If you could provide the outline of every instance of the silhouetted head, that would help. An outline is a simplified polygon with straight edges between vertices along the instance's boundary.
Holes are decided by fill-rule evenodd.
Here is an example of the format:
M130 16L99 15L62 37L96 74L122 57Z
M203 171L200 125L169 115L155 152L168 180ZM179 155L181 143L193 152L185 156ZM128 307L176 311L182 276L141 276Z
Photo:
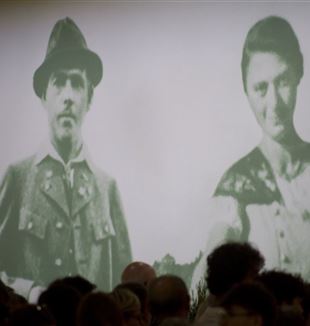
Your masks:
M226 322L226 326L273 326L276 319L276 303L274 298L270 292L265 287L259 283L253 282L244 282L236 285L223 297L222 305L225 309L227 313Z
M234 285L242 281L254 279L264 264L264 259L258 250L248 243L230 242L219 246L212 251L207 258L207 277L206 279L208 288L213 295L222 295L230 289Z
M114 326L123 326L122 312L119 306L113 298L108 294L101 292L94 292L85 296L81 301L78 309L77 316L77 326L97 326L101 325Z
M148 286L149 282L155 278L156 277L156 273L153 267L146 263L137 261L129 264L124 270L121 277L122 283L131 282L135 282L143 284L144 286Z
M158 319L162 319L170 317L175 317L186 318L189 311L190 297L185 283L180 277L172 275L165 275L158 277L151 282L149 286L148 296L149 302L149 307L152 317Z

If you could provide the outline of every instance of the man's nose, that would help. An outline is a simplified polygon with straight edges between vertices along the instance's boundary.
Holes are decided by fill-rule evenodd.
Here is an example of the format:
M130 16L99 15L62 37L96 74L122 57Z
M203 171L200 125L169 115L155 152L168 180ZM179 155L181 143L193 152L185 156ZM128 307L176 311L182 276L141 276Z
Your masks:
M69 103L73 102L73 97L74 91L72 86L71 81L70 79L67 79L62 91L63 95L63 100L65 103L69 102Z

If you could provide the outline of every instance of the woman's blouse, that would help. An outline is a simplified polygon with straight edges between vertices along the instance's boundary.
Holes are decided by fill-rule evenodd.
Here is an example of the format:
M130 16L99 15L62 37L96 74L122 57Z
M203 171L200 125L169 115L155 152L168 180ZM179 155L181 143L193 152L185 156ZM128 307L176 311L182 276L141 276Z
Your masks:
M194 272L192 288L194 289L197 283L201 279L206 268L205 258L216 246L228 240L243 241L249 241L258 248L265 258L265 267L269 269L274 268L283 269L289 272L300 274L305 280L310 281L310 166L309 153L305 153L304 162L301 162L302 169L296 177L289 181L274 175L270 165L260 149L257 147L247 155L234 164L223 176L216 189L211 201L208 214L208 226L207 247L201 261Z

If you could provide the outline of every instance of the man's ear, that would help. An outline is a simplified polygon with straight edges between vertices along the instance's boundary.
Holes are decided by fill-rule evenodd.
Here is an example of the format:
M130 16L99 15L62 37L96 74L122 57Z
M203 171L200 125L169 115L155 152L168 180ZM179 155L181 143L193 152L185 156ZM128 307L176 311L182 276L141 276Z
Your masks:
M46 108L46 97L47 85L46 83L45 88L42 92L41 97L40 95L40 100L43 107Z
M91 110L90 109L90 107L92 103L93 95L94 91L94 87L90 81L87 82L89 82L88 89L88 106L87 111Z

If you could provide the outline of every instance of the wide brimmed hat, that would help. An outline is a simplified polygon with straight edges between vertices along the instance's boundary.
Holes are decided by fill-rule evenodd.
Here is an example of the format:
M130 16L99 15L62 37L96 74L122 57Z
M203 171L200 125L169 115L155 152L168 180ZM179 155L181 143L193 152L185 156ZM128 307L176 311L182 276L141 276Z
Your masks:
M58 21L55 25L50 36L46 54L44 61L35 72L33 78L33 85L35 92L38 97L41 97L46 88L48 79L51 73L58 68L75 67L81 67L86 69L88 77L94 86L97 86L102 77L103 69L101 60L97 54L88 49L86 41L80 30L71 18L66 17L66 18Z

